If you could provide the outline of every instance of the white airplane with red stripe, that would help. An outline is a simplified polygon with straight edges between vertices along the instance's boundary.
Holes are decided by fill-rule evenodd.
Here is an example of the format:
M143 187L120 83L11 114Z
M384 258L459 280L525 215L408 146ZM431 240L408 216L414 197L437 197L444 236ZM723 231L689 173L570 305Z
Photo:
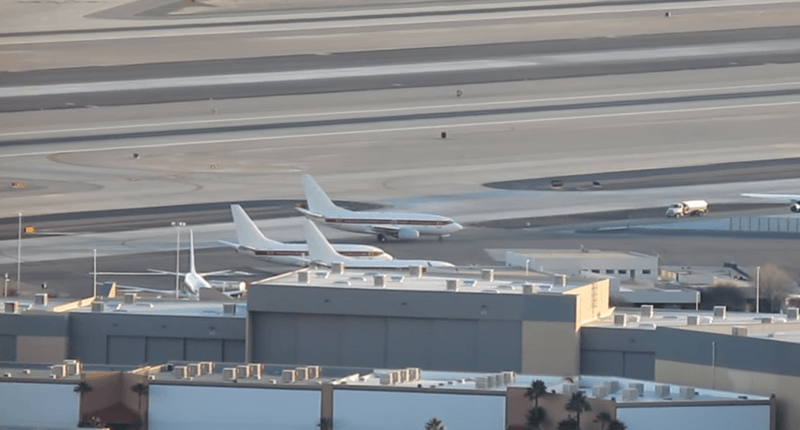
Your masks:
M236 231L238 244L224 241L219 242L234 248L239 252L243 252L274 263L301 266L307 265L310 261L308 257L309 253L307 244L287 244L267 238L260 230L240 205L231 205L231 211ZM393 260L392 256L380 248L368 245L346 244L337 244L333 246L340 254L353 258L375 259L380 260Z
M313 221L338 229L351 232L372 234L376 235L380 242L386 242L388 237L393 237L399 239L414 240L423 235L437 236L441 239L463 229L463 227L450 218L439 215L418 213L365 211L361 212L348 210L335 205L327 195L310 175L304 174L302 178L308 209L298 207L297 210Z

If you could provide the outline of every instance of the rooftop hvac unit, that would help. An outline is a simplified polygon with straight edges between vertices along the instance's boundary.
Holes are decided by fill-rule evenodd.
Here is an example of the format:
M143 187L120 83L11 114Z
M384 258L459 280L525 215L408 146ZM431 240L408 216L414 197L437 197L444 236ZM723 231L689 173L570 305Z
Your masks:
M405 383L410 381L408 369L402 369L398 371L399 379L398 383Z
M627 315L629 324L630 323L639 323L640 321L640 315Z
M619 382L620 381L614 380L609 380L604 383L604 385L608 387L608 393L614 393L618 392L620 387Z
M764 317L759 319L762 324L770 324L774 322L773 318L771 317Z
M796 307L790 307L788 308L787 309L787 321L797 321L800 317L800 308Z
M671 385L658 384L654 386L655 392L655 393L658 397L662 398L666 398L671 396Z
M13 375L10 373L5 373L4 372L3 377L10 377Z
M46 306L48 303L48 297L47 293L36 293L35 296L34 304L40 306Z
M602 385L600 386L594 386L592 389L592 396L596 398L602 399L608 396L608 387Z
M295 369L296 375L296 380L299 381L304 381L308 379L308 372L306 367L299 367Z
M628 388L632 388L637 390L638 396L640 396L640 397L644 395L644 384L642 383L637 382L633 383L630 383Z
M575 393L578 391L578 387L579 388L577 384L570 383L566 383L562 385L562 394L566 394L570 395Z
M387 283L387 277L388 276L380 274L382 275L375 275L374 278L374 286L377 287L386 287Z
M134 304L136 301L136 293L125 293L124 298L124 303L127 304Z
M223 314L228 315L235 315L236 313L236 304L234 303L223 303Z
M692 387L681 387L679 392L682 399L690 399L694 398L695 394L695 389Z
M250 369L248 365L237 365L236 368L237 375L237 379L242 379L251 377L250 376Z
M526 283L522 285L522 290L523 294L533 294L534 289L534 285L529 283Z
M291 369L287 369L282 371L281 378L281 382L286 383L294 383L296 380L296 374L295 370Z
M622 390L622 400L625 401L636 401L639 395L638 391L634 388L627 388Z
M495 373L497 374L489 375L492 377L493 381L493 385L496 387L500 387L504 385L505 384L504 379L502 373Z
M735 336L748 336L748 332L747 327L741 326L733 326L732 329L732 335Z
M6 313L10 313L14 314L19 313L19 303L15 301L11 301L13 302L5 302L4 311Z
M516 382L516 375L514 371L503 371L502 373L505 385L510 385Z
M91 308L91 312L94 312L101 313L104 311L105 303L103 302L98 302L96 301L92 303Z
M186 367L188 376L193 377L195 377L201 374L200 371L200 367L199 363L191 363L193 364L188 364Z
M51 375L55 375L56 378L62 378L67 376L68 375L67 370L67 366L63 364L59 364L51 366Z
M331 272L334 274L340 275L344 274L345 270L345 264L342 262L333 262L331 265Z
M614 325L617 326L625 327L627 324L627 315L625 314L614 314Z
M65 365L67 376L77 375L81 373L81 365L79 362L74 361L72 362L63 364Z
M223 371L223 380L232 381L230 380L235 380L237 376L237 369L235 368L224 368Z
M255 363L250 363L252 364L248 364L250 376L254 378L260 378L262 375L262 368L261 364Z
M306 271L299 271L301 272L297 272L297 279L298 283L302 283L306 284L309 283L309 273Z
M321 370L320 366L316 365L309 365L311 366L306 366L308 373L308 378L311 379L316 379L321 377Z
M699 325L700 319L698 315L691 315L687 316L687 325Z
M446 287L448 291L458 291L459 287L458 279L447 279L446 282Z
M151 381L156 379L156 375L147 375L147 380L150 380Z
M392 282L395 282L402 283L404 279L404 276L400 275L392 275L390 278Z
M494 270L492 269L482 269L481 272L481 278L482 280L491 282L494 281Z
M383 385L391 385L392 383L392 377L391 373L385 373L379 375L380 384Z
M318 271L314 273L317 278L326 279L329 277L330 273L329 271Z
M200 374L212 374L214 371L214 366L213 362L207 361L205 362L201 362L199 363L200 367Z
M184 379L188 377L188 370L187 366L175 366L173 370L173 376L177 379Z
M640 309L640 313L641 317L646 318L652 318L654 313L654 309L653 305L642 305Z
M713 310L713 314L714 318L725 319L726 319L726 306L714 306Z
M566 287L567 283L567 276L565 275L556 275L554 279L553 286L564 287Z
M423 267L418 265L414 266L410 266L409 269L409 276L418 278L422 277L423 271Z
M408 371L409 382L415 381L419 381L421 376L420 368L414 367L412 367L407 369Z
M489 389L490 387L486 377L484 376L480 376L475 378L476 389Z

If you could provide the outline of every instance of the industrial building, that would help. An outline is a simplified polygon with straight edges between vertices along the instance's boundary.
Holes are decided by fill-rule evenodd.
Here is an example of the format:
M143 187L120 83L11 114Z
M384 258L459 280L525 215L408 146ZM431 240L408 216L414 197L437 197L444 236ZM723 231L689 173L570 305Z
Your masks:
M353 368L200 362L184 362L122 370L82 367L81 362L70 361L50 366L0 366L0 397L6 399L0 413L0 421L11 426L58 428L75 427L78 422L95 420L107 424L141 424L143 428L155 430L236 428L241 429L273 428L288 429L308 429L329 421L336 429L355 430L381 429L398 430L421 428L434 416L451 428L466 430L500 430L524 428L525 417L533 402L524 393L534 380L542 380L549 391L537 401L547 414L542 430L553 430L568 414L564 407L574 392L583 391L592 410L583 413L582 428L590 428L592 420L601 412L626 424L629 430L703 429L708 430L773 430L773 398L713 390L706 390L626 379L590 376L559 377L517 374L513 372L477 373L428 371L417 368L389 369Z

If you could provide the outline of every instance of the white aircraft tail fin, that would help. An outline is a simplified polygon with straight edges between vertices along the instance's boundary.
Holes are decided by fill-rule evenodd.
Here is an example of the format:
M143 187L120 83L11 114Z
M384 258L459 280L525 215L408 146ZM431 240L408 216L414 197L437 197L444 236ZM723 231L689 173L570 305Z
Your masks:
M312 221L305 219L304 222L304 228L309 251L309 257L311 261L316 261L329 264L333 262L346 260L347 258L338 253L328 241L317 227Z
M268 238L267 239L240 205L231 205L231 211L235 227L237 238L239 245L252 248L259 249L268 247L279 243Z
M311 175L305 174L302 177L303 184L309 211L322 215L342 209L335 205L317 183Z
M194 251L193 238L193 230L190 229L190 273L196 274L195 259Z

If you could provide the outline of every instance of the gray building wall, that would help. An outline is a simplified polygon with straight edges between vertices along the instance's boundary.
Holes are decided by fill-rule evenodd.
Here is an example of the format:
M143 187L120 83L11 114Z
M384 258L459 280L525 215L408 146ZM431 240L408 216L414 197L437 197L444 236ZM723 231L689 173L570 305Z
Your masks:
M240 317L191 317L144 314L73 313L70 315L69 336L69 356L88 363L107 364L132 364L137 365L145 363L157 364L172 360L203 360L244 362L245 319Z
M20 349L19 345L33 344L37 338L45 339L52 344L51 340L59 338L65 343L68 335L68 316L61 314L51 314L31 312L18 314L0 314L0 361L17 361ZM57 350L59 345L53 345Z
M567 295L476 294L439 291L360 290L324 287L270 286L254 286L249 289L248 306L250 322L251 361L286 363L309 363L338 366L391 367L411 366L435 370L481 371L522 370L522 320L575 323L576 297Z
M581 346L580 369L581 374L592 375L615 376L638 379L655 380L655 363L657 339L656 330L636 329L623 329L607 327L582 327L581 332Z

